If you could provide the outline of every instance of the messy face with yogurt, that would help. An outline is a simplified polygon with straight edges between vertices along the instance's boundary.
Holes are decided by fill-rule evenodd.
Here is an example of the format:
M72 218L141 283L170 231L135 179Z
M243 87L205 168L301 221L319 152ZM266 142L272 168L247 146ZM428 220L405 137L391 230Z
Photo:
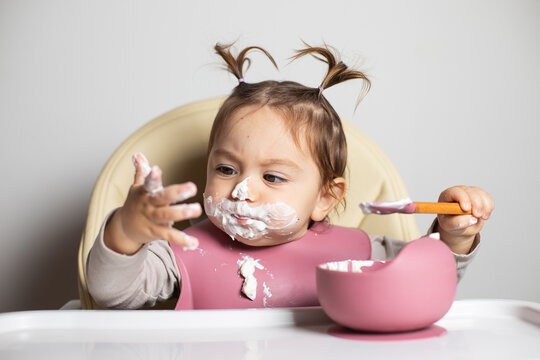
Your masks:
M292 132L289 121L283 112L269 106L247 105L238 108L222 123L210 146L207 170L207 180L204 196L204 207L209 219L219 228L236 240L248 245L257 246L277 245L298 239L305 234L311 222L323 220L342 198L346 183L343 178L334 178L331 186L323 183L320 171L307 141L305 128Z

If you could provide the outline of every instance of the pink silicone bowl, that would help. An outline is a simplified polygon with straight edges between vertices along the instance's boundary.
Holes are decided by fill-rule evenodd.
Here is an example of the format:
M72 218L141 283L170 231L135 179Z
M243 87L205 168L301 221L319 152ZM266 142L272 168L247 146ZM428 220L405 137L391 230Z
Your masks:
M411 242L404 247L397 257L390 261L376 262L373 266L361 268L361 272L353 272L353 267L358 268L362 263L349 260L344 262L320 264L316 270L318 296L322 307L329 317L339 324L356 330L372 332L396 332L416 330L429 326L444 316L450 308L455 296L457 280L455 259L447 246L439 240L425 237ZM341 270L331 270L341 265Z

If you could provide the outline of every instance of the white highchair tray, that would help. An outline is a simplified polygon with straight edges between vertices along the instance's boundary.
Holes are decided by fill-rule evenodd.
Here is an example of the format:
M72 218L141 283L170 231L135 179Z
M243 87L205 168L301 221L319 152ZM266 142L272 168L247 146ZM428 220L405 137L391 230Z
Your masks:
M462 300L455 302L445 317L435 324L448 330L445 335L423 340L379 342L348 340L329 335L326 331L336 325L323 314L322 308L170 311L97 311L69 310L16 312L0 314L0 360L19 359L153 359L341 359L348 358L403 359L525 359L540 358L540 303L508 300Z

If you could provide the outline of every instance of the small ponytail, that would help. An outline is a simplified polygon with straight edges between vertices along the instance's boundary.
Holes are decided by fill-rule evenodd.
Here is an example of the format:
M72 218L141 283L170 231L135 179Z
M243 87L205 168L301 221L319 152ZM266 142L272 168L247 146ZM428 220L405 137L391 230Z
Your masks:
M328 70L326 76L318 87L319 94L322 94L322 91L334 85L353 79L360 79L364 80L363 83L362 90L357 101L356 106L358 105L367 94L371 87L371 82L363 72L349 68L341 61L339 59L336 51L325 44L324 47L313 47L304 42L306 48L297 50L295 55L290 59L293 61L301 57L309 54L318 60L328 64Z
M247 68L249 68L251 61L247 56L246 58L247 53L253 50L257 50L261 52L266 55L275 67L279 70L277 65L275 61L271 55L266 50L261 47L255 46L248 47L243 49L235 58L230 51L233 44L223 45L217 43L214 48L217 54L224 60L226 64L225 68L239 80L239 84L244 83L244 64L247 63Z

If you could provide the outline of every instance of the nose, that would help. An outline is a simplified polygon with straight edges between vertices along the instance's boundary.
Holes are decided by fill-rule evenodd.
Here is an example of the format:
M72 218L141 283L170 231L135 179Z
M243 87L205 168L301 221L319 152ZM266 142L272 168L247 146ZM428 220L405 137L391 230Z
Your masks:
M249 182L250 178L249 176L236 185L231 194L232 198L238 200L242 201L249 200L253 201L255 200L251 197L249 195L248 180Z

